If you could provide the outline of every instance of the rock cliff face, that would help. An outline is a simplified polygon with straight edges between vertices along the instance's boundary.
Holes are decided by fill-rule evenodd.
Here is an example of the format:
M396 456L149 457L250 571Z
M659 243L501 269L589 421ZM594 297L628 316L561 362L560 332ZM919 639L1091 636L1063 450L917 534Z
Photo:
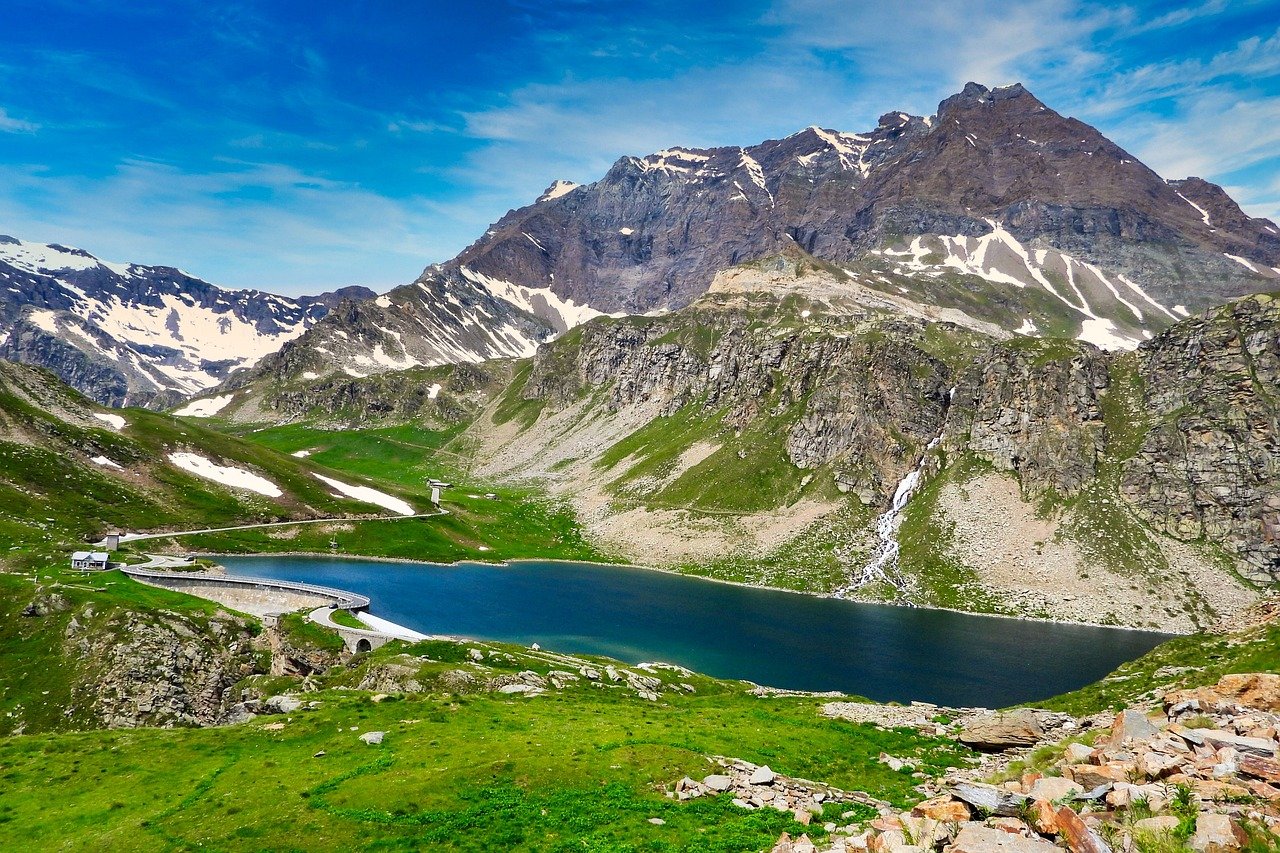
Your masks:
M1030 349L1016 343L996 347L963 375L957 386L953 414L947 425L948 446L971 451L1001 470L1015 473L1025 488L1034 491L1052 490L1072 496L1096 475L1097 461L1105 445L1105 429L1097 394L1108 386L1107 359L1096 350L1085 346L1047 359L1040 348Z
M597 395L611 412L642 406L655 406L660 417L671 417L687 407L709 420L703 437L716 443L718 433L740 434L754 426L768 424L768 437L794 470L803 471L840 463L842 484L878 501L914 463L921 449L939 433L948 407L953 368L927 351L922 324L857 318L827 331L794 313L777 325L763 324L753 308L730 300L701 304L700 310L659 318L633 318L584 326L563 342L539 350L519 396L560 409L587 395Z
M68 623L65 640L68 659L75 660L87 679L78 684L71 698L75 706L88 707L99 724L110 728L194 726L212 725L224 721L239 697L232 695L231 686L260 669L249 621L225 614L206 619L163 612L147 613L119 611L99 615L89 606Z
M1120 492L1139 514L1155 528L1181 539L1205 538L1220 543L1242 559L1252 577L1262 580L1280 579L1280 306L1272 296L1257 296L1238 301L1169 329L1138 351L1145 401L1154 423L1134 457L1125 463Z

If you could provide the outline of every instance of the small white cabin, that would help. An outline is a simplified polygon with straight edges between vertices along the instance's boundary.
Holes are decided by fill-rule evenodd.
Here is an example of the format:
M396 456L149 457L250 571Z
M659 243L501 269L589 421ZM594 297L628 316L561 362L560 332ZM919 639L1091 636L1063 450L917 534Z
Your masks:
M79 570L106 570L109 565L109 554L105 552L93 552L79 551L73 553L71 559L71 568Z

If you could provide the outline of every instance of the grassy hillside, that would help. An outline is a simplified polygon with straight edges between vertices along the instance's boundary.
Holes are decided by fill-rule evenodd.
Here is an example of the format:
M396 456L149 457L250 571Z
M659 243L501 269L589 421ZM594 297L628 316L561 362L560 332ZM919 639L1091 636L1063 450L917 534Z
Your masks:
M325 516L384 514L379 507L337 495L312 474L343 475L310 461L283 454L192 421L140 409L104 410L40 371L0 361L0 502L7 508L0 526L0 552L56 549L60 545L91 540L112 529L135 530L178 529ZM281 497L270 497L203 478L173 465L168 456L179 452L194 453L217 464L240 469L269 480L282 491ZM430 505L421 488L398 491L418 508ZM119 428L95 415L118 419Z
M222 729L77 733L10 738L0 744L5 783L0 793L0 846L111 850L166 848L309 850L681 850L736 851L766 847L784 830L802 831L788 812L742 810L722 798L679 803L662 795L678 778L715 772L707 756L727 755L769 765L777 772L816 780L904 803L918 781L875 760L881 751L915 758L928 775L962 763L966 753L949 742L819 718L813 698L752 698L741 684L693 676L663 676L690 683L696 692L669 691L657 703L589 682L534 698L448 691L437 686L375 702L367 692L327 689L303 696L320 707ZM406 666L423 681L450 671L482 669L491 676L519 670L545 673L558 664L515 646L434 643L384 648L320 680L338 687L389 666ZM493 653L483 668L466 662L473 646ZM370 730L388 733L380 746L366 746L357 736ZM831 810L834 821L847 809L866 820L871 810L846 805Z

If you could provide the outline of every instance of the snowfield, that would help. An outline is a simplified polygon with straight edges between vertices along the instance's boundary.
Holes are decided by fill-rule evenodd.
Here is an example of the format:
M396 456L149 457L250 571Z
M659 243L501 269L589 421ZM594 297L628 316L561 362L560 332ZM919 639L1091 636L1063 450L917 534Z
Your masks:
M408 503L385 493L369 487L351 485L313 472L314 476L334 489L342 495L367 503L382 507L403 516L411 516L416 514L416 510Z
M279 497L283 495L282 490L271 481L245 469L219 465L200 455L188 452L177 452L168 455L169 461L178 467L200 477L234 488L247 490L270 497Z
M94 417L108 424L114 429L118 431L123 429L126 425L126 420L121 416L112 414L98 413L93 413Z
M177 416L182 416L206 418L216 415L234 399L234 393L230 394L192 401L172 413Z

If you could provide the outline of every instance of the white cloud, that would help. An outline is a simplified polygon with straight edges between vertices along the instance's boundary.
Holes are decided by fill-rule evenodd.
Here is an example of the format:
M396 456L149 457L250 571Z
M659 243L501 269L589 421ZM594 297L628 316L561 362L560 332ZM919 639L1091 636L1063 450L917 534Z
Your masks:
M4 108L0 108L0 132L23 133L32 133L39 129L39 125L31 122L15 118L9 115Z
M161 163L133 159L120 164L111 175L99 179L51 174L41 167L0 166L0 218L5 231L27 239L76 245L111 260L177 266L227 287L257 287L291 293L314 292L347 284L363 284L378 289L410 282L425 266L424 258L444 255L452 248L437 241L439 211L425 199L393 200L355 185L305 173L284 164L225 162L220 170L192 174Z

